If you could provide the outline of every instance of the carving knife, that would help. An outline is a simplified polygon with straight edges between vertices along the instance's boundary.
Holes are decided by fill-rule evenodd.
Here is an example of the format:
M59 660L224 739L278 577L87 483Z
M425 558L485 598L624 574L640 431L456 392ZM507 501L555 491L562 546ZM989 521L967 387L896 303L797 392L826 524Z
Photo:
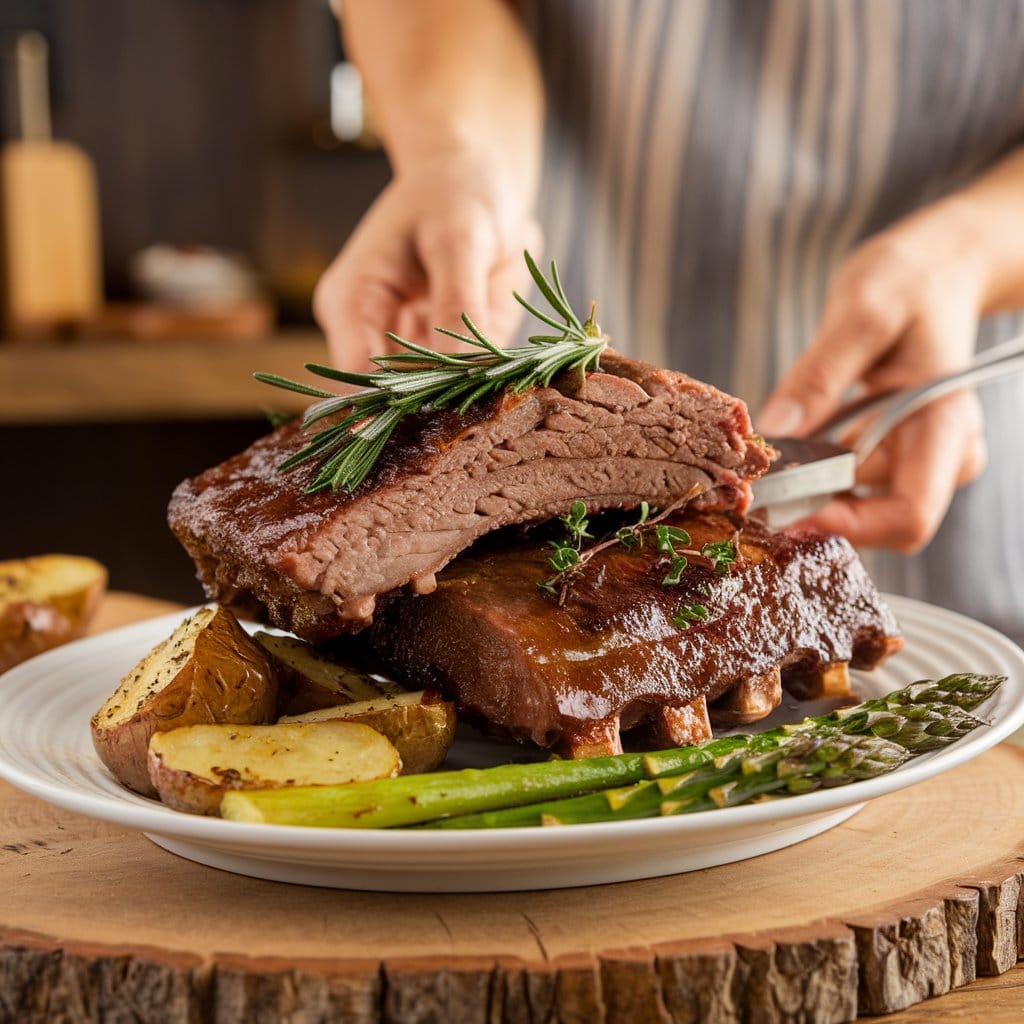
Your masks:
M770 525L781 526L813 513L833 495L854 488L856 469L898 423L930 402L966 387L973 387L1024 371L1024 335L991 348L978 355L967 368L939 378L917 388L894 392L851 403L830 420L817 437L768 439L780 454L764 477L754 483L754 509L766 508ZM848 430L852 424L869 414L875 415L852 448L841 446L836 439Z

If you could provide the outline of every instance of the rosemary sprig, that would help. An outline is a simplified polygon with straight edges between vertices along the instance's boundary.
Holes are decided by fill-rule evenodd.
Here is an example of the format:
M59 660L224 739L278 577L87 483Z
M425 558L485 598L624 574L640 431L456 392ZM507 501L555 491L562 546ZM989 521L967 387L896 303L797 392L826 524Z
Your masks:
M467 333L441 328L435 329L472 347L475 351L460 354L437 352L388 333L403 352L373 358L377 371L355 373L317 364L306 364L306 369L318 376L363 388L357 392L342 395L272 374L256 373L257 381L320 399L307 410L303 420L304 429L334 414L345 412L341 420L316 432L309 444L280 465L284 472L310 461L318 462L318 472L307 492L312 493L328 489L352 492L368 475L398 424L410 414L454 407L461 414L478 401L505 390L516 395L535 386L548 386L557 373L570 370L582 374L597 369L608 340L595 321L593 305L587 320L581 322L566 297L553 260L548 280L528 252L524 254L528 271L553 312L542 312L516 292L515 299L531 314L558 333L530 336L526 345L502 350L490 341L466 313L461 316Z

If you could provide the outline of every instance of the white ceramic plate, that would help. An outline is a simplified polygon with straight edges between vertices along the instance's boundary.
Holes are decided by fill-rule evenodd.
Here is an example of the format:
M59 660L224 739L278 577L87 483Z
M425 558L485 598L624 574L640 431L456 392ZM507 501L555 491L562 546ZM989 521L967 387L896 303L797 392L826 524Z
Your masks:
M959 670L1006 674L1010 678L976 714L990 723L947 749L916 758L891 774L845 787L763 804L672 817L544 829L441 832L338 830L247 824L186 815L124 790L110 777L92 750L88 720L128 670L181 621L181 613L159 618L83 640L38 657L0 677L0 777L57 806L140 830L166 850L204 864L261 878L333 887L394 891L508 891L589 885L677 873L735 861L785 847L831 828L855 813L865 801L924 780L977 756L1024 724L1024 652L999 633L962 616L915 601L889 598L906 635L906 649L875 673L856 673L856 691L866 699L921 678L936 678ZM462 739L452 754L457 767L507 761L509 747ZM786 701L763 727L824 710L813 705Z

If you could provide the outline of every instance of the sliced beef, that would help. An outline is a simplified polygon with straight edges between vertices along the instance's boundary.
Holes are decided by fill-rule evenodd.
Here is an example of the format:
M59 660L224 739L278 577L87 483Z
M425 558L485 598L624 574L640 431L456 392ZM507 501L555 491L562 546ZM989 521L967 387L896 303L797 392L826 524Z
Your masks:
M209 597L259 610L274 623L316 643L369 624L378 596L408 584L417 592L431 592L438 570L485 533L511 524L538 523L567 512L574 500L583 499L590 510L636 507L643 499L662 507L692 496L694 508L745 508L750 502L750 483L766 470L774 453L753 435L745 404L693 379L609 353L602 357L602 373L563 376L552 386L476 404L465 416L448 410L407 418L391 438L375 468L354 493L305 493L316 470L308 464L284 475L276 467L308 442L310 436L294 425L281 428L237 456L176 488L169 511L170 525L195 562Z
M653 734L650 741L665 746L704 740L710 735L708 715L732 726L762 718L780 702L784 684L798 697L850 694L846 665L870 669L903 645L896 621L879 596L850 543L837 536L794 530L775 532L749 521L739 534L740 561L720 576L705 559L693 557L678 586L664 587L669 557L657 554L649 537L640 549L629 550L619 544L599 550L567 590L562 606L538 590L537 583L551 576L545 540L515 541L464 554L439 574L437 590L427 596L401 595L388 604L366 636L398 678L438 687L456 701L461 714L492 732L554 748L571 757L620 751L620 732L642 725ZM693 550L737 535L732 517L705 512L667 520L689 531ZM696 617L685 629L672 622L681 606L706 608L706 621Z

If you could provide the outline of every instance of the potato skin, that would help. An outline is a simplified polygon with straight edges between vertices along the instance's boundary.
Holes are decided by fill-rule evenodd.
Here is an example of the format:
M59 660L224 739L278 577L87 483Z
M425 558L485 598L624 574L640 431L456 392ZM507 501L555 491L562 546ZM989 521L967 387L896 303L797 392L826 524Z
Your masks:
M156 791L149 777L147 761L149 740L154 733L189 725L208 724L264 724L273 721L278 689L276 674L262 648L255 644L230 612L219 607L214 617L196 637L193 652L169 684L143 701L130 718L112 725L103 721L98 711L91 722L94 747L104 764L123 785L143 795L156 796Z
M217 817L223 793L232 785L226 784L221 788L214 785L208 780L184 770L176 770L167 766L161 755L151 750L148 753L148 775L162 803L176 811Z
M61 574L65 562L74 564L82 577L81 585L69 591L56 592L46 600L32 599L0 601L0 673L38 654L78 638L84 634L106 590L108 572L99 562L77 556L46 555L33 558L0 563L0 577L9 572L19 574L35 573L43 577L52 576L56 591L61 590Z
M456 719L454 703L445 701L434 691L404 694L396 698L383 698L379 701L365 701L312 710L298 715L281 717L280 722L296 723L341 720L369 726L384 735L397 749L402 759L402 774L417 774L437 769L446 758L454 738ZM416 703L404 703L409 698L414 698Z
M326 652L294 637L284 637L258 632L253 637L267 653L277 673L279 683L278 716L293 716L357 701L386 698L404 692L402 687L392 682L376 678L332 652ZM332 678L328 681L318 677L323 673Z
M402 774L418 774L436 769L445 759L453 741L456 722L456 715L453 702L440 702L376 710L353 716L344 716L343 720L365 725L377 730L390 740L399 752L402 760Z
M339 694L312 680L285 660L268 655L273 663L279 680L278 716L292 716L319 709L336 706L339 699Z

